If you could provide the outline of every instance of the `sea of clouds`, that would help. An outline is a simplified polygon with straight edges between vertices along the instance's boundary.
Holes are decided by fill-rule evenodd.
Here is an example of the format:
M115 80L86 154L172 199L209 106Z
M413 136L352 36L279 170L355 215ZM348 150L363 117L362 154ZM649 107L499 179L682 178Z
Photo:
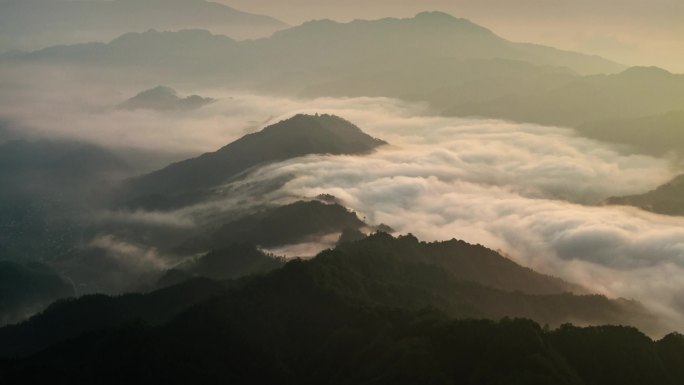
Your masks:
M334 195L372 225L387 224L401 233L412 233L426 241L456 238L498 250L525 266L572 281L607 296L635 298L645 303L676 329L684 311L684 218L662 216L627 207L603 206L606 197L643 193L665 182L679 172L670 160L636 155L618 147L577 136L571 129L492 120L438 117L421 104L410 104L386 98L324 98L312 100L265 96L221 89L199 90L177 87L182 95L193 93L218 98L218 102L192 112L127 111L115 106L142 89L130 86L100 85L56 88L54 84L35 82L29 87L16 87L17 93L0 92L0 115L14 133L28 138L39 137L66 138L96 143L122 153L131 149L149 154L149 164L140 164L140 170L153 168L164 162L215 150L247 133L298 113L332 113L346 118L366 132L390 143L367 156L308 156L270 165L252 172L247 179L225 188L232 193L222 199L165 213L137 212L102 213L102 218L123 223L149 221L159 225L190 227L218 209L231 210L248 199L258 203L284 202L325 193ZM241 187L275 181L279 188L259 192ZM281 252L315 253L315 246L309 243L300 247L280 248ZM99 248L120 243L105 234L97 240ZM157 255L135 246L136 254L154 255L155 265L164 266ZM328 237L319 246L329 247L332 238Z

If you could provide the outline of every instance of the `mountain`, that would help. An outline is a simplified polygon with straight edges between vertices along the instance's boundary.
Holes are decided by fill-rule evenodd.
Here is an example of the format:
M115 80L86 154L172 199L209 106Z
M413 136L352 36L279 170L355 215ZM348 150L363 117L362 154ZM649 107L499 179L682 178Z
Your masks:
M313 199L313 201L299 201L291 204L263 210L232 221L222 225L217 231L205 238L194 239L185 244L181 248L185 253L224 248L236 243L246 242L265 247L271 247L288 245L311 241L316 241L322 236L334 233L341 233L346 229L359 229L367 226L355 214L339 204L327 204Z
M577 131L588 137L600 140L615 142L627 145L649 155L662 156L672 152L681 156L684 152L684 110L676 110L654 115L631 119L617 118L584 123L577 127Z
M582 328L565 324L554 330L528 320L506 318L499 321L467 319L471 317L501 318L501 314L530 315L553 325L571 320L622 323L641 311L636 304L593 296L555 295L531 295L494 289L456 278L451 272L435 263L436 257L397 256L394 250L458 247L458 243L424 244L409 236L397 238L381 234L323 253L309 261L295 260L264 276L255 277L214 294L169 318L170 310L152 321L121 322L115 327L112 318L81 300L60 305L73 306L69 313L80 317L62 318L69 322L40 323L40 315L21 325L0 329L0 340L6 357L21 351L36 352L40 346L53 345L30 356L0 363L0 377L4 384L49 379L75 383L122 383L148 383L153 380L168 383L371 383L574 384L676 384L683 380L679 360L684 352L684 339L675 333L655 342L632 327L608 326ZM138 298L138 312L166 304L161 309L178 309L178 304L166 295L152 301L153 293ZM74 331L83 324L88 325L78 337ZM57 306L50 317L61 317ZM180 285L165 290L185 291ZM84 322L92 316L95 323Z
M71 283L69 282L48 266L37 262L21 263L0 260L0 326L20 321L37 312L47 305L59 299L76 295ZM0 252L0 259L3 253Z
M399 19L388 18L377 20L357 20L347 23L339 23L329 20L310 21L300 26L280 31L268 39L258 40L255 44L285 48L287 57L301 62L307 57L314 57L313 66L330 65L340 61L357 63L354 69L363 66L378 70L384 66L394 68L402 64L399 60L408 60L408 64L414 66L418 63L451 58L462 59L500 59L519 60L543 66L563 66L583 74L618 72L624 66L602 58L538 45L512 42L498 36L491 31L468 20L454 17L443 12L423 12L413 18ZM310 55L313 48L320 50L321 55ZM342 67L342 63L338 63L335 68Z
M607 204L618 205L626 205L638 207L645 210L661 214L670 215L684 216L684 175L680 175L666 184L661 186L654 190L643 194L623 197L611 197L606 202Z
M143 91L119 105L119 108L134 110L139 109L145 109L165 111L182 110L193 110L214 102L215 99L203 97L197 95L193 95L183 98L179 97L176 91L171 88L163 86L159 86L154 88Z
M218 81L227 86L247 86L258 89L299 91L326 82L343 78L359 78L386 70L390 73L412 69L414 74L430 77L430 70L444 61L500 60L521 61L537 66L564 67L581 74L614 73L623 70L624 66L598 57L540 46L511 42L476 24L441 13L421 13L410 19L357 20L347 23L339 23L328 20L311 21L299 26L277 32L269 38L237 42L229 38L194 29L176 32L161 32L151 31L123 35L107 44L98 43L53 47L31 53L6 56L10 63L61 63L73 66L94 66L110 68L135 68L154 77L173 75L175 79L181 78L206 81L213 85ZM401 82L409 79L395 79Z
M587 122L618 117L625 118L637 118L680 109L684 104L684 75L673 74L655 67L633 67L617 74L587 76L579 78L551 90L535 93L523 98L518 97L504 98L481 103L466 104L455 106L451 112L455 114L466 114L497 117L522 121L529 121L545 124L560 124L574 126Z
M423 243L411 236L395 238L382 232L359 241L343 244L332 250L325 251L309 261L293 260L279 268L274 264L262 264L269 258L250 246L238 245L207 254L184 268L189 275L238 276L238 271L265 272L276 269L265 275L243 278L239 286L221 300L277 310L325 298L365 306L414 310L432 307L458 318L483 318L498 319L505 316L521 316L558 326L564 322L624 324L633 322L652 329L654 321L639 304L624 300L613 300L593 295L574 295L566 292L577 287L552 277L545 276L524 268L487 249L457 241ZM45 320L60 319L58 335L63 337L66 329L72 337L89 330L95 330L140 317L157 322L168 318L169 311L164 311L165 316L140 315L142 310L165 309L172 303L175 312L181 311L184 301L175 301L172 297L197 298L194 283L174 286L147 294L118 297L89 296L73 301L62 302L21 324L0 329L0 346L13 347L5 349L5 356L27 344L37 343L20 341L56 341L45 329L52 323ZM111 310L91 312L101 306L114 307L117 317L111 316ZM69 317L63 314L82 314L83 319ZM250 304L257 295L259 303Z
M203 31L191 30L173 33L152 31L124 35L107 44L98 43L64 47L55 47L33 53L4 57L6 65L34 63L119 69L123 70L133 68L161 81L171 78L259 91L301 95L306 97L329 96L343 97L378 96L426 102L445 115L478 116L576 128L580 134L613 143L630 145L635 152L659 155L668 152L680 152L683 144L677 128L681 119L676 111L684 111L684 75L673 74L655 67L627 67L596 57L534 45L510 42L469 21L440 13L423 13L409 19L358 20L348 23L319 20L277 32L270 38L239 42ZM641 140L643 127L647 140Z
M167 321L194 304L200 303L228 289L226 284L206 279L197 278L188 280L178 285L161 289L149 294L129 294L117 297L111 297L103 295L89 295L74 299L64 299L56 302L42 312L19 324L0 328L0 356L5 357L34 353L66 339L76 337L80 334L115 326L137 320L143 320L151 324L160 324Z
M446 114L462 116L480 116L551 125L559 125L577 128L578 132L589 137L632 146L640 152L659 155L669 152L680 152L684 145L684 138L679 124L682 120L680 111L684 108L684 75L673 74L661 69L652 67L634 67L617 74L587 76L575 79L564 84L524 95L503 95L489 100L460 102L445 110Z
M75 68L91 67L131 73L161 82L184 80L191 83L307 97L330 96L340 97L377 96L424 102L444 115L477 116L576 128L583 135L615 143L632 145L637 152L657 155L682 148L671 112L684 110L684 77L653 67L628 67L597 57L529 44L511 42L472 22L440 13L423 13L408 19L357 20L347 23L319 20L277 32L269 38L241 42L199 30L129 33L106 44L97 43L51 48L26 54L5 55L2 64L24 66L37 63ZM648 140L642 143L633 128L652 123ZM624 131L620 127L625 121L629 126Z
M285 261L282 257L267 254L250 243L233 243L222 249L216 249L196 259L184 263L168 271L158 282L159 287L171 286L197 276L220 280L229 280L259 274L263 274L283 266Z
M207 153L195 158L173 164L161 170L130 180L127 184L125 194L132 199L146 196L161 195L170 195L216 187L226 182L253 167L310 154L365 154L386 143L366 134L350 122L333 115L298 115L267 127L259 132L247 135L212 153Z
M10 140L0 144L0 248L1 258L13 260L49 259L69 249L81 240L83 223L87 222L87 207L100 201L116 182L128 175L130 171L128 164L116 155L98 146L79 142L42 140Z
M109 178L124 176L128 169L127 163L111 152L101 147L86 143L64 140L27 140L17 139L0 143L0 196L7 194L44 194L56 189L82 190L93 179L105 180Z
M529 320L505 319L498 322L482 320L452 320L437 312L400 312L383 309L358 308L336 302L327 307L319 300L310 305L316 309L329 311L317 317L300 305L299 327L293 316L280 323L274 318L255 319L256 313L268 313L264 308L250 309L250 315L234 321L228 314L204 308L202 323L182 318L167 327L150 327L140 323L88 334L25 360L8 360L0 363L0 378L5 384L40 383L50 380L78 384L96 383L105 384L142 384L158 381L168 384L260 383L337 384L367 383L382 384L498 384L629 385L652 384L674 385L682 382L680 361L684 348L682 335L671 334L655 342L635 329L615 326L578 328L569 324L550 332ZM263 342L267 337L274 341L270 344ZM240 304L227 303L236 309Z
M496 252L480 245L472 245L462 241L454 239L442 242L425 243L410 235L396 238L384 233L377 233L369 237L355 242L347 242L338 246L335 250L341 253L361 256L365 254L388 255L402 260L415 261L443 268L460 280L474 282L485 286L507 291L541 295L548 294L560 294L569 292L584 293L585 289L557 278L544 275L519 265Z
M81 0L3 0L0 16L0 51L17 50L33 50L55 45L107 40L131 31L145 31L150 29L173 30L203 28L239 39L246 38L265 37L287 25L270 17L246 13L218 3L200 0L117 0L103 1Z

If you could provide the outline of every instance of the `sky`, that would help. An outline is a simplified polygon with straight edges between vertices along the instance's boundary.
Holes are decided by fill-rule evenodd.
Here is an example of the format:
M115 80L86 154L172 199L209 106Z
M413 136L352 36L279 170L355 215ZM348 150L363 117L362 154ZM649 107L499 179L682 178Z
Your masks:
M624 64L633 65L656 65L677 73L684 73L684 1L676 0L471 0L348 0L344 1L320 0L214 0L245 11L265 14L275 17L292 25L296 25L308 20L325 18L342 21L388 17L410 17L422 11L443 11L458 17L463 17L489 28L501 36L512 40L538 43L566 49L601 55Z

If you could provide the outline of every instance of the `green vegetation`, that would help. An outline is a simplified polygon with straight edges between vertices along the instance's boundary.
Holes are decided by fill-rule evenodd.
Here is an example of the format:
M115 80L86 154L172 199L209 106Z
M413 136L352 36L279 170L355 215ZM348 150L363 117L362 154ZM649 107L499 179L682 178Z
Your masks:
M286 261L281 257L267 254L250 244L240 244L236 243L225 248L212 251L196 259L184 263L169 271L160 279L158 286L163 287L179 283L196 276L205 277L217 280L226 280L265 273L283 266Z
M64 299L56 302L39 314L20 324L0 328L0 356L9 357L34 353L64 340L92 331L112 327L137 320L143 320L151 324L163 323L194 304L201 302L227 289L226 285L211 280L196 278L172 287L161 289L149 294L130 294L117 297L111 297L104 295L89 295L74 299Z
M308 261L295 260L267 274L221 284L197 279L145 295L132 295L115 298L95 296L59 303L23 324L0 329L0 343L4 357L25 356L0 363L0 378L5 383L54 379L76 383L137 383L154 382L177 383L330 383L611 384L676 384L682 380L681 359L684 354L684 339L674 333L656 343L632 327L614 326L581 328L562 323L568 320L617 323L639 315L639 305L597 297L566 294L533 295L487 287L482 284L457 278L458 267L483 262L482 268L494 265L492 251L462 242L423 243L410 236L396 238L380 233L356 242L347 242ZM504 315L532 317L561 327L555 331L525 319L500 318ZM251 249L237 246L231 253ZM512 268L500 260L504 270Z

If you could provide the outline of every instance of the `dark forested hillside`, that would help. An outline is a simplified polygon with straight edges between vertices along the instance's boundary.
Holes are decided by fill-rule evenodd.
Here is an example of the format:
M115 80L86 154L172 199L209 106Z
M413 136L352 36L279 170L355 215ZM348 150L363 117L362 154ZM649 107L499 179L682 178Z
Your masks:
M366 226L355 213L336 203L329 204L314 200L312 201L300 201L287 205L266 209L224 224L215 232L206 236L200 236L187 242L180 247L178 251L187 252L225 248L235 243L247 242L266 247L280 246L308 241L315 241L318 237L338 232L340 233L346 229L358 229Z
M103 295L90 295L75 299L66 299L58 301L42 312L23 323L0 328L0 356L5 357L34 353L66 339L75 337L87 332L112 327L137 320L142 320L151 324L163 323L194 304L201 302L227 289L226 285L204 278L196 278L172 287L161 289L149 294L132 294L115 297Z
M523 269L479 247L455 241L429 244L419 242L411 236L396 238L379 233L364 240L346 243L309 261L295 260L268 274L243 279L228 286L195 280L148 294L118 297L92 296L60 303L22 324L0 329L0 342L5 356L35 352L55 342L77 336L85 332L114 328L109 331L86 334L31 358L30 362L50 367L52 361L92 349L93 357L71 357L70 362L76 365L84 359L97 371L100 364L89 359L112 353L109 349L124 349L120 354L135 346L150 344L151 362L175 358L155 356L171 336L182 336L172 349L192 349L199 342L208 349L205 353L195 352L210 366L239 351L252 352L265 355L252 358L268 362L253 363L267 372L271 370L297 371L296 366L317 361L311 356L320 350L333 355L344 355L351 347L338 347L338 343L362 343L366 331L354 329L370 327L369 332L389 327L379 335L381 346L370 345L360 349L381 349L381 354L396 354L381 345L398 343L411 328L394 334L392 324L400 321L401 329L416 321L412 320L423 308L437 309L440 314L432 314L428 319L441 319L440 324L451 323L448 317L499 319L506 316L525 317L553 325L571 321L582 323L632 323L654 328L654 322L638 303L610 300L604 297L563 294L534 295L488 287L486 283L502 285L516 280L501 277L525 276L542 283L540 291L555 283L559 291L564 283ZM223 268L221 260L241 251L246 253L254 249L239 247L231 251L211 253L188 271L209 275ZM493 279L468 280L453 273L461 266L480 274L497 265ZM159 326L116 327L137 319ZM204 375L231 376L215 367L207 367ZM319 369L321 376L334 376L333 367L325 366ZM543 334L537 325L523 323L539 334ZM350 366L360 364L348 356ZM187 308L181 316L172 316ZM499 327L483 321L487 327ZM423 366L410 370L425 370ZM381 361L373 365L387 365Z
M375 252L364 256L349 249L323 254L310 262L296 261L288 263L283 269L253 280L235 289L218 294L160 325L157 320L128 323L83 334L28 358L2 361L0 376L4 383L53 380L75 383L146 383L150 382L179 383L323 383L524 384L677 384L684 380L678 363L684 353L684 340L675 334L655 343L634 328L615 326L582 328L566 325L551 331L532 321L506 319L499 321L453 319L438 309L446 299L438 299L440 289L448 288L458 297L459 284L451 283L447 272L428 265L376 254L378 238L366 245ZM44 331L35 319L18 328L28 334ZM585 305L595 308L605 306L605 302ZM469 307L463 303L455 307L465 311ZM416 242L409 237L394 242ZM142 303L155 304L148 295ZM354 248L361 248L365 241L360 241ZM472 284L460 284L472 291ZM82 308L78 314L91 314Z
M47 265L37 262L22 263L2 260L3 253L0 249L0 325L18 322L34 314L50 303L61 298L75 295L74 286Z
M163 287L168 286L185 281L193 277L204 277L219 280L235 279L258 274L262 274L281 267L286 263L284 258L265 253L252 244L244 243L234 243L225 248L216 249L198 258L187 261L167 271L158 282L158 286Z
M131 180L126 187L126 195L133 197L163 194L175 194L214 187L226 182L231 178L255 166L310 154L360 154L367 153L385 143L366 134L353 124L341 118L331 115L297 115L291 118L265 128L261 131L244 137L212 153L208 153L198 157L173 164L161 170Z
M377 233L360 242L351 242L340 245L335 251L344 255L352 255L374 257L381 255L390 255L394 258L407 261L415 261L443 268L460 280L474 282L487 286L508 291L518 291L530 294L559 294L569 292L581 293L586 291L580 287L557 278L544 275L519 265L507 258L492 250L480 245L472 245L462 241L453 239L449 241L428 243L419 241L414 236L407 236L395 238L383 233Z

